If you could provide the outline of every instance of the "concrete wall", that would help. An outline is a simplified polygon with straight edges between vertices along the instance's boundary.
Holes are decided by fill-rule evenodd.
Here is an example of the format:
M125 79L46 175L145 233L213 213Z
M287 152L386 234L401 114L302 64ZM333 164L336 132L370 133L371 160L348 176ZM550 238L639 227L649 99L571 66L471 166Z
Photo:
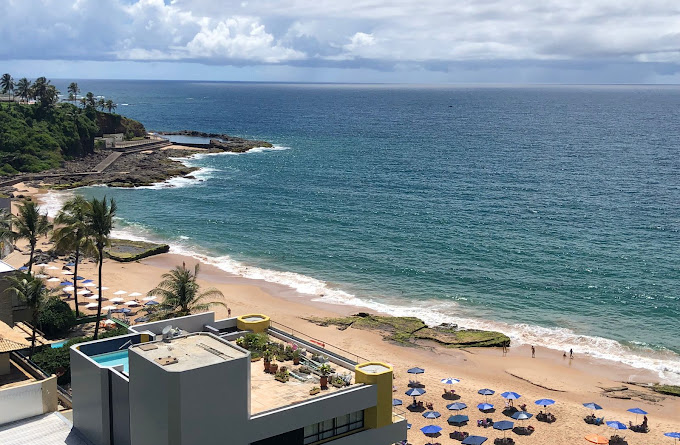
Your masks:
M122 374L111 369L109 376L111 382L110 391L112 414L111 421L112 427L113 443L116 445L131 445L130 434L130 415L129 392L129 380Z
M52 376L44 380L32 382L19 386L2 389L0 389L0 425L50 412L56 411L58 402L56 376Z
M210 323L210 326L219 330L219 329L232 328L237 326L237 321L236 317L232 317L234 318L223 319L214 321L215 322Z
M132 326L129 328L131 332L140 332L149 331L157 335L161 334L164 327L169 326L182 329L184 331L192 333L197 332L202 332L204 326L208 324L214 326L214 312L207 312L205 313L197 314L178 318L136 325Z
M111 445L110 434L111 430L109 404L109 387L110 383L109 372L108 368L101 368L95 363L75 349L78 345L74 345L70 352L72 396L73 406L73 425L94 445Z
M248 426L251 441L259 440L280 434L284 432L300 428L342 415L376 406L377 388L373 385L362 385L339 392L332 393L324 397L317 397L307 402L259 414L252 417Z
M6 324L11 327L14 326L13 307L14 306L13 301L16 298L7 294L6 290L9 286L9 283L6 278L8 276L7 272L0 275L0 321Z
M400 442L407 438L407 429L406 420L377 429L369 429L345 436L338 439L327 442L328 445L364 445L368 444L375 445L389 445Z
M10 363L10 354L8 353L0 353L0 376L9 374L11 372Z

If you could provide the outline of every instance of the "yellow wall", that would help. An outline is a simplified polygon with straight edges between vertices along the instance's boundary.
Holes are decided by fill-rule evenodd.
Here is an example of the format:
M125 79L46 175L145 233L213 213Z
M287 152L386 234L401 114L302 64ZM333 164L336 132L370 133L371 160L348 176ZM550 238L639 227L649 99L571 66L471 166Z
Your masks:
M389 365L378 362L369 362L360 364L355 367L355 377L356 383L371 384L377 386L377 402L375 407L369 408L364 411L364 423L367 428L378 428L386 426L392 423L392 397L393 375L393 368ZM379 373L372 373L364 371L362 368L372 365L376 365L387 369Z
M270 324L270 319L268 316L260 314L248 314L237 317L237 327L241 330L249 330L256 333L265 332L269 328ZM253 317L260 317L260 319L255 321L250 321L246 319Z

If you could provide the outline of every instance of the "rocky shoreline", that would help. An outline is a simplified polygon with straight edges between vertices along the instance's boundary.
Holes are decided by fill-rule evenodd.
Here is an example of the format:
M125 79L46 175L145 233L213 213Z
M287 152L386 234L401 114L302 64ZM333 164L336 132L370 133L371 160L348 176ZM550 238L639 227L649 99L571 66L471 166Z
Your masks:
M26 185L56 189L68 189L86 186L103 185L114 187L136 187L153 185L177 177L186 177L192 179L191 173L199 168L185 166L178 158L186 158L199 153L214 153L229 152L242 153L257 147L272 147L271 143L264 141L242 139L225 135L184 130L180 132L164 133L157 134L173 134L212 138L209 144L173 144L161 148L151 147L147 150L132 149L122 155L107 169L99 173L86 174L95 171L95 167L115 151L110 149L101 149L85 157L66 161L58 168L42 172L34 180L26 179ZM13 195L11 187L6 187L6 190L0 190L9 196Z

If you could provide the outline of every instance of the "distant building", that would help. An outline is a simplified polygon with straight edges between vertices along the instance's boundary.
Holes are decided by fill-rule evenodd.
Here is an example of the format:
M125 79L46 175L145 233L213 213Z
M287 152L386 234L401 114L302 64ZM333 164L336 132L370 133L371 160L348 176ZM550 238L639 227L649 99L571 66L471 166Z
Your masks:
M71 347L71 366L74 428L94 445L179 445L208 444L251 445L300 445L321 443L336 445L387 445L406 439L406 420L392 411L392 368L384 363L358 362L327 349L321 343L296 337L270 325L269 317L261 315L250 315L216 321L212 312L173 319L133 326L128 335L79 344ZM336 369L337 376L346 379L348 386L332 387L314 395L310 389L319 384L319 377L313 374L294 374L288 383L282 383L263 371L262 361L252 361L250 352L236 345L235 340L249 331L267 333L273 340L306 349L309 354L318 354ZM315 364L308 356L306 363L314 370Z

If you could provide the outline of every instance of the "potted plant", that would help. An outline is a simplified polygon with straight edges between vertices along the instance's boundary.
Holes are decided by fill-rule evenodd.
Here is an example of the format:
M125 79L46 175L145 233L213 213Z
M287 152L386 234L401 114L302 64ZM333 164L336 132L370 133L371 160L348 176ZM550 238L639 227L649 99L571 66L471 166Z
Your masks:
M264 366L264 371L266 372L270 372L270 368L272 357L272 353L269 349L265 349L264 354L263 352Z
M288 372L285 368L284 366L280 371L276 372L275 379L276 380L280 382L284 383L288 382L289 378L289 376Z
M326 363L322 365L321 365L319 369L320 373L321 373L320 382L320 386L323 390L328 388L328 377L332 372L331 366Z
M311 370L308 366L303 365L298 368L298 372L302 373L303 374L311 374L312 371Z
M274 374L276 374L278 369L278 364L274 362L271 362L269 366L269 373Z
M331 383L332 385L333 386L337 388L341 388L345 386L345 383L343 379L339 377L337 377L333 379Z
M310 390L309 394L312 395L318 394L321 390L319 387L315 386Z
M293 362L294 365L299 365L300 359L300 351L297 349L295 349L292 354Z

